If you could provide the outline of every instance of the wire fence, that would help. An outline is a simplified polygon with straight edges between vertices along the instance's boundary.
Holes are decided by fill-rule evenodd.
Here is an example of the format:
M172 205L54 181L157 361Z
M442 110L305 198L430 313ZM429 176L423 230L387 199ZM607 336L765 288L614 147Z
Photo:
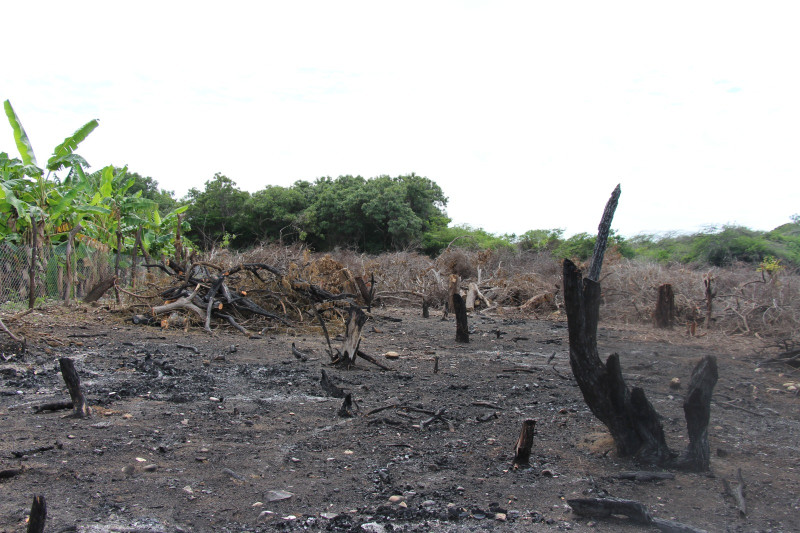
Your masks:
M68 265L66 244L45 245L38 248L32 265L33 252L31 245L17 245L10 243L0 243L0 306L7 308L23 308L33 301L35 305L47 302L84 298L96 284L115 275L117 257L113 251L84 247L78 252L71 254L70 260L72 264ZM117 286L134 290L155 281L162 275L142 266L142 258L126 254L120 254ZM35 282L31 284L31 272Z

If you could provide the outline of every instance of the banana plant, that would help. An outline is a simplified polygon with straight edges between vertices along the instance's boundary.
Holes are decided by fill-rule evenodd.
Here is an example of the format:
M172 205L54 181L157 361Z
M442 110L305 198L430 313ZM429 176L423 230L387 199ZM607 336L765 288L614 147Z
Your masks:
M0 156L0 207L6 207L9 214L2 226L7 235L20 233L27 228L39 234L40 242L53 233L53 229L65 221L75 218L76 213L94 211L91 207L79 201L85 194L85 181L81 181L78 176L89 163L75 152L78 146L99 124L97 119L89 121L55 148L44 169L39 167L31 142L10 102L5 100L4 110L12 129L20 159L10 158L4 151ZM68 168L68 175L62 181L56 173ZM34 229L33 218L36 222Z

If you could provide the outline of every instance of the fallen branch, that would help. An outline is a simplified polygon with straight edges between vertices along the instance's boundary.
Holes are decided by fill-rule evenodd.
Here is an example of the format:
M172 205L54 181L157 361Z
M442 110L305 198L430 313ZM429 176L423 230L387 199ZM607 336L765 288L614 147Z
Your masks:
M3 322L1 318L0 320L0 329L10 336L14 341L19 342L25 342L21 339L12 333L6 326Z
M706 533L705 531L683 523L652 517L644 505L636 501L613 498L583 498L567 500L574 513L580 516L595 518L608 518L614 516L625 516L633 523L654 526L660 530L669 533Z
M291 346L291 350L293 355L298 359L303 362L307 362L308 358L304 353L297 349L295 343L293 342Z
M744 518L747 514L747 508L744 494L745 484L742 474L741 467L737 471L737 475L738 485L734 490L725 478L722 479L725 493L735 499L740 516Z
M69 401L58 401L45 403L34 407L33 408L34 413L38 414L47 411L54 411L70 409L74 407L73 403L70 399Z

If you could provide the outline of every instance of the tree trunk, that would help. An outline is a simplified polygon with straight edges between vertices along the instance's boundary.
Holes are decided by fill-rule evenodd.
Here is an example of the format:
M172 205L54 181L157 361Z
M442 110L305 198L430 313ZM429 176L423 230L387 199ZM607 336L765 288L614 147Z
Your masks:
M456 320L456 342L467 343L469 342L469 336L466 305L465 307L464 301L460 294L454 293L452 298Z
M658 296L655 311L653 317L654 326L661 329L672 328L674 321L675 312L674 293L671 284L663 284L658 289Z
M37 287L36 278L36 263L38 259L38 238L37 240L38 234L37 225L35 217L31 215L32 228L31 226L32 237L31 254L29 269L29 309L33 309L35 307Z
M122 237L122 232L118 229L116 233L117 241L117 247L115 257L115 278L120 280L120 261L121 257ZM119 291L115 288L115 293L116 303L120 305L121 301Z
M78 224L69 231L66 250L66 293L64 296L64 300L69 304L71 302L74 282L73 262L74 244L74 240L77 234L83 229L80 223Z

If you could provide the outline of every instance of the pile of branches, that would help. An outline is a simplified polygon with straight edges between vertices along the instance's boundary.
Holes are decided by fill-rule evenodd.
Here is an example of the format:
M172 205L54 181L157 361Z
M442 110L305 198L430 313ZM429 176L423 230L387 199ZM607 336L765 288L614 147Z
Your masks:
M188 319L199 321L207 332L212 333L212 324L219 322L227 323L243 333L250 334L245 327L253 323L261 323L265 320L289 327L303 320L304 315L317 316L322 322L321 313L333 309L344 321L344 315L339 309L346 310L359 302L355 293L342 291L335 293L275 266L263 263L242 263L228 268L206 261L197 261L185 267L171 260L168 266L161 264L144 265L150 268L159 268L171 277L172 283L157 295L164 303L151 306L147 315L136 315L133 322L166 325L158 316L177 313L189 316L182 319L186 324ZM347 271L354 289L359 290L361 300L368 305L371 295L361 277L361 284Z

